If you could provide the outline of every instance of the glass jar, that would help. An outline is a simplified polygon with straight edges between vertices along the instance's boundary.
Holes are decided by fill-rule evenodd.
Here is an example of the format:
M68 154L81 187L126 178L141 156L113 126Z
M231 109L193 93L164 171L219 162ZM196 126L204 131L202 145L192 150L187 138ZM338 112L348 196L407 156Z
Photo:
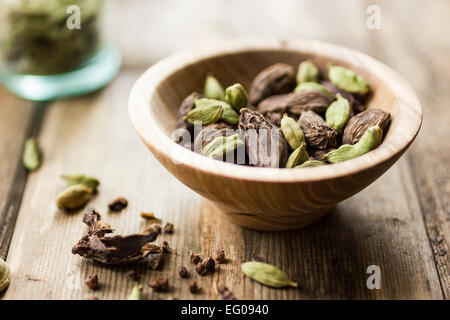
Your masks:
M120 67L121 59L119 52L105 41L103 34L103 26L101 15L103 8L103 0L0 0L0 79L6 87L18 95L27 99L40 101L86 93L97 89L109 83L117 73Z

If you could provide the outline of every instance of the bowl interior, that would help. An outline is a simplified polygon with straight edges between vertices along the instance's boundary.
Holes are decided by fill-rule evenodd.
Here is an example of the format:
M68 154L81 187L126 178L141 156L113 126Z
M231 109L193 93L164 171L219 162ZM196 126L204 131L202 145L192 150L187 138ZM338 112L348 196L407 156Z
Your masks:
M152 98L151 107L152 115L165 133L169 136L175 128L177 111L183 99L193 91L202 92L206 74L211 73L220 80L224 87L240 82L249 92L252 81L257 74L265 68L275 63L282 62L297 67L300 62L307 59L312 60L320 69L323 76L327 77L327 66L333 64L345 66L350 68L367 79L374 93L370 96L367 104L368 108L376 107L391 113L392 117L391 131L389 130L385 139L389 138L390 132L395 130L400 110L394 107L395 95L386 83L362 66L354 65L344 60L321 55L291 51L287 49L285 51L277 50L254 50L220 55L201 60L183 67L170 75L158 85Z

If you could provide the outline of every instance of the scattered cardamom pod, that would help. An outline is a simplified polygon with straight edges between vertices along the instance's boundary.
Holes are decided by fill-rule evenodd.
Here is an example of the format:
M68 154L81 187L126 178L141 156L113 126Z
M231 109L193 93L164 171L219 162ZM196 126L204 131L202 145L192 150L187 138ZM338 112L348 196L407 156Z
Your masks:
M297 287L298 285L297 283L292 281L285 272L274 266L269 264L258 262L253 261L241 264L241 269L247 276L260 283L269 286L279 288L288 286Z
M346 125L350 118L350 113L351 111L349 103L347 99L343 98L341 94L337 93L336 98L338 99L332 103L328 108L325 115L325 119L328 124L331 128L339 133L343 132Z
M9 286L10 282L11 272L10 274L10 269L7 263L1 258L0 259L0 292L4 291Z
M198 107L205 101L203 100L207 98L202 98L195 101L196 108L190 111L184 118L184 119L193 124L196 122L200 122L202 125L206 125L217 122L221 117L223 112L223 108L221 104L215 103L213 99L212 102L207 105L202 106Z
M221 120L228 124L233 125L234 125L238 124L239 120L239 115L230 105L226 104L223 107L223 111L222 115L220 119Z
M143 292L143 288L142 285L135 285L132 290L128 298L128 300L146 300L146 296Z
M61 192L58 196L56 200L56 204L59 209L66 209L70 210L79 208L86 204L90 200L92 193L92 189L85 186L86 185L79 184L73 185L68 187Z
M223 100L225 95L225 92L220 82L215 77L210 74L206 76L206 78L204 86L204 96L207 98L212 99Z
M286 168L293 168L303 163L309 159L309 156L306 150L306 143L302 142L300 146L292 152L290 156L289 156L286 164Z
M308 160L306 161L300 165L296 166L295 168L312 167L318 166L325 165L325 162L317 160Z
M297 149L304 142L306 142L303 131L295 120L286 114L284 114L280 124L280 128L283 134L286 141L293 150Z
M312 61L308 60L300 63L299 66L297 74L297 83L312 82L318 82L320 73L318 68L317 67Z
M23 159L23 163L26 168L31 171L38 169L41 163L41 152L38 145L37 141L33 138L28 138L30 139L27 139L24 146Z
M208 157L213 158L222 157L228 153L235 150L240 146L244 144L239 135L240 134L235 134L225 137L216 137L202 149L202 155Z
M318 83L314 82L301 82L303 83L299 83L294 90L294 92L309 91L314 90L322 92L327 95L328 98L333 99L335 99L334 98L333 94L328 91L325 87Z
M244 88L240 83L237 83L225 89L225 101L230 105L237 111L238 111L242 108L243 108L247 107L248 101L248 97L247 93Z
M336 163L355 158L364 154L379 146L382 140L383 132L379 125L370 127L357 143L353 145L347 144L342 145L336 150L329 152L326 156L327 160L332 163Z
M362 136L367 130L370 127L378 124L384 132L389 124L390 119L390 115L389 113L379 109L372 108L358 114L350 119L346 126L343 134L342 143L345 144L353 144L357 143Z
M99 180L93 177L82 174L72 174L68 175L64 175L60 176L68 183L68 186L79 184L81 184L89 188L94 192L98 191L97 190L98 185L100 184Z
M362 77L356 74L352 71L344 67L340 66L329 66L329 78L331 82L341 89L351 93L363 95L369 93L370 89L368 82Z

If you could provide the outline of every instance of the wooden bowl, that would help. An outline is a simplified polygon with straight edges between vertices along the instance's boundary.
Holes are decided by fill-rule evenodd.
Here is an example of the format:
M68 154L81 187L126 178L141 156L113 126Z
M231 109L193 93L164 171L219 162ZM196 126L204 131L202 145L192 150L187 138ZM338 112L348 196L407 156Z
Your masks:
M305 226L320 218L335 204L350 197L370 184L396 162L416 137L422 123L422 112L419 100L406 82L397 73L378 61L357 51L331 44L308 40L241 40L225 44L219 47L212 47L175 54L159 62L147 70L135 83L129 98L129 113L133 124L142 140L160 162L178 179L193 190L211 201L235 223L249 228L263 230L287 230ZM170 135L175 128L177 110L183 98L193 91L201 92L206 74L211 72L226 86L239 82L248 89L254 76L268 66L278 62L283 62L295 66L304 59L311 59L318 65L323 74L327 74L327 65L331 63L348 67L365 77L370 83L374 93L368 104L368 108L375 107L391 112L392 123L381 145L374 150L360 157L340 163L318 167L295 169L284 169L260 168L236 165L203 157L173 142Z

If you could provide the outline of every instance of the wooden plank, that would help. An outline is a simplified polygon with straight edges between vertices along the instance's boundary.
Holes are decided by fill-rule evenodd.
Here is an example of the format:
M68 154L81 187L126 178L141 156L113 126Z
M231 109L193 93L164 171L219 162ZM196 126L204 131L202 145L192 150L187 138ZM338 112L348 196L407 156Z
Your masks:
M382 28L371 34L376 47L390 49L378 51L380 58L400 72L410 83L420 97L424 113L424 120L422 129L408 156L415 183L420 199L430 243L432 247L442 289L446 299L450 299L450 181L450 174L448 164L450 157L450 149L447 142L450 137L449 125L450 121L450 112L445 101L450 100L450 86L448 80L450 65L448 58L450 54L450 28L447 21L450 10L450 3L446 1L436 1L432 3L410 2L388 2L382 2ZM429 17L426 24L417 24L417 17L425 13Z
M0 87L0 164L0 236L0 257L5 258L13 232L24 186L26 181L27 173L21 162L21 158L24 141L34 130L31 124L33 118L34 110L32 103L25 101L14 96L4 88Z
M29 178L8 258L13 277L4 299L79 299L97 297L101 299L125 299L133 286L124 273L134 267L105 267L71 254L71 248L87 230L81 222L81 213L65 214L55 209L54 198L64 185L58 176L63 173L82 172L98 176L102 183L99 194L88 205L97 208L119 233L137 232L145 227L146 223L139 215L140 211L152 211L164 220L173 222L176 227L175 234L160 237L169 241L175 252L166 258L161 270L151 271L142 265L136 267L143 277L141 281L152 298L218 298L217 287L225 283L239 299L388 298L442 298L430 250L427 244L425 231L404 159L372 186L339 206L321 222L307 229L280 233L271 233L246 230L229 223L207 203L168 174L146 150L131 127L126 110L127 94L138 73L124 71L109 87L97 94L82 98L65 100L51 105L43 125L40 138L46 157L43 167ZM263 287L244 277L240 272L240 262L257 259L275 264L287 271L301 285L301 289L276 290ZM220 266L214 276L200 277L193 273L193 266L188 262L189 250L198 251L205 255L210 255L220 248L224 249L231 261ZM382 289L373 291L366 289L366 267L371 264L379 265L382 272ZM188 291L188 280L178 278L176 271L181 264L188 267L203 289L200 294L193 296ZM168 293L155 294L145 285L156 276L168 276L172 287ZM129 208L120 213L106 213L106 203L121 194L130 200ZM87 275L98 274L102 288L96 292L90 291L83 282Z

